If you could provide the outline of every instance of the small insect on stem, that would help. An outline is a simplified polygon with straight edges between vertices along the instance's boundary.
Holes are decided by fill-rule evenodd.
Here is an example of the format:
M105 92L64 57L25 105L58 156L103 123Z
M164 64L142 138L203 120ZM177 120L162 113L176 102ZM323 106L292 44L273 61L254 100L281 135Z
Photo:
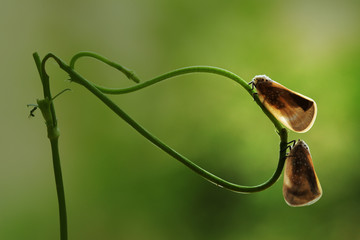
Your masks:
M34 113L38 108L39 106L36 104L27 104L27 107L33 106L33 109L30 111L29 118L31 117L35 117ZM54 96L51 100L52 101L60 95L66 91L72 90L68 88L66 89L65 89L60 92Z
M309 149L306 143L302 140L298 140L291 150L286 160L284 174L283 191L283 195L286 202L289 206L295 206L293 207L310 205L314 203L319 200L322 194L322 189L319 181L315 172L312 160Z
M256 75L249 84L256 88L260 100L273 116L288 128L296 132L306 132L311 128L316 118L317 112L317 107L315 101L299 93L295 92L272 80L265 75Z
M27 107L33 106L33 108L30 112L30 113L28 117L30 117L28 118L35 117L34 112L37 110L38 106L39 105L33 104L28 104Z

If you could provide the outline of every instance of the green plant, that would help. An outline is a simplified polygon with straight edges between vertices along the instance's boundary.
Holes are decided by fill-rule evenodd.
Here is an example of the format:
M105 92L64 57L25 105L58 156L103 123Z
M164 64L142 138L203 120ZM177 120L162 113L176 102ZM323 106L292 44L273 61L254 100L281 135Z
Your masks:
M60 238L63 240L67 239L67 223L65 197L64 187L62 177L58 141L60 135L53 101L59 94L53 98L50 89L50 84L49 77L45 69L46 64L49 59L55 60L59 67L69 74L71 81L81 85L87 89L115 113L148 140L195 172L209 181L219 186L229 190L241 193L251 193L261 191L267 189L277 181L281 174L286 157L286 152L288 145L288 132L281 124L264 106L253 88L245 81L235 74L224 69L208 66L195 66L178 69L141 83L139 79L132 71L97 54L89 52L81 52L73 56L69 65L53 54L49 53L41 60L37 53L33 54L34 59L42 82L44 98L37 100L37 105L30 111L31 117L36 108L40 109L46 123L48 136L51 145L53 162L59 207L60 225ZM177 152L149 132L134 120L105 95L108 94L124 94L140 90L162 81L178 76L191 73L208 73L220 75L230 79L241 85L254 100L274 125L280 138L279 155L278 165L273 175L264 183L254 186L245 186L232 183L225 180L205 170ZM74 69L76 61L83 57L91 57L119 70L137 84L131 87L119 89L112 89L96 85L83 77Z

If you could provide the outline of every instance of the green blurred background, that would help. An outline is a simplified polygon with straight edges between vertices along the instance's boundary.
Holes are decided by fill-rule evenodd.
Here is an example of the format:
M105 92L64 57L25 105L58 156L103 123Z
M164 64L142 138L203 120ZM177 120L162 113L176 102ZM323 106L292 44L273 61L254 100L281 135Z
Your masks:
M78 51L95 51L134 70L143 81L176 68L194 65L210 65L225 68L250 81L254 75L264 74L292 89L312 98L317 102L319 110L317 120L310 131L304 134L290 133L289 139L304 139L310 147L315 167L323 189L323 196L315 205L301 208L291 208L284 202L282 194L282 178L269 190L249 195L237 194L217 187L204 180L154 146L117 117L81 86L68 82L66 74L51 60L47 66L54 94L69 86L73 90L56 99L55 104L61 132L60 145L68 211L69 239L360 239L360 190L358 126L360 116L359 105L360 2L347 0L337 1L205 1L162 0L152 1L120 0L90 1L1 0L0 13L1 39L1 98L0 239L58 239L58 212L50 149L43 118L38 110L35 118L28 119L29 109L25 106L42 97L42 86L31 55L36 50L42 56L51 51L67 62ZM131 94L112 97L124 110L157 136L181 153L208 170L228 180L245 185L259 184L267 180L276 168L279 139L272 125L247 93L231 80L207 74L193 74L170 80ZM133 84L117 72L91 59L82 59L77 66L79 72L95 82L114 87L129 86Z

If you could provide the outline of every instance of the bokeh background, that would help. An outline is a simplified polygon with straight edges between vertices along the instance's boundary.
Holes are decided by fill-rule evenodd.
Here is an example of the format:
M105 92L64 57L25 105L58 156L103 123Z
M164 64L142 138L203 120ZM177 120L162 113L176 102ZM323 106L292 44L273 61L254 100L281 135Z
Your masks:
M73 91L65 93L54 102L61 132L60 145L68 211L69 239L278 239L360 239L359 222L360 218L359 105L360 2L348 0L330 1L247 1L121 0L89 1L1 0L0 12L1 42L1 94L0 239L59 239L57 203L49 143L46 137L46 127L39 111L35 112L36 118L28 119L29 109L26 105L42 97L42 87L32 57L34 50L42 56L51 51L67 62L73 54L84 50L97 52L134 70L143 81L177 68L194 65L210 65L225 68L250 81L254 75L264 74L292 89L312 98L317 102L319 110L317 120L309 132L303 134L289 133L289 139L304 139L310 147L315 167L323 189L323 196L315 205L301 208L291 208L284 202L282 194L282 178L270 189L256 194L244 195L221 189L201 178L143 138L82 87L68 81L65 73L51 60L47 66L51 79L53 95L68 87ZM279 140L273 126L246 92L231 80L207 74L192 74L167 81L134 93L112 97L124 110L155 135L204 168L230 181L245 185L254 185L265 182L276 169ZM133 84L113 69L91 59L81 59L76 68L88 79L100 84L115 87L129 86Z

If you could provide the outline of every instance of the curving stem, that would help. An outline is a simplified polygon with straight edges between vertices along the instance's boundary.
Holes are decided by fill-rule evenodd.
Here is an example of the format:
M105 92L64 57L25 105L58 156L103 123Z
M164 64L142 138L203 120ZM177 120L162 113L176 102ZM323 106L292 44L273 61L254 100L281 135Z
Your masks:
M286 151L282 151L282 149L286 149L287 143L287 131L267 110L262 104L251 88L246 82L236 75L226 70L218 68L205 66L198 66L179 69L130 88L122 92L121 93L134 91L172 77L193 72L206 72L221 75L229 78L237 82L244 87L255 100L264 112L274 124L278 131L280 138L280 143L279 160L277 168L275 172L269 180L261 184L254 186L245 186L232 183L225 180L207 171L194 163L164 143L145 129L121 109L102 92L105 89L101 89L97 86L87 80L78 73L70 66L63 62L61 59L50 53L43 58L42 65L42 74L46 76L45 65L46 61L50 58L54 59L62 69L68 73L73 81L85 87L97 97L115 113L125 121L143 136L158 147L183 164L209 181L219 186L235 192L246 193L257 192L266 189L276 182L281 174L286 156Z

